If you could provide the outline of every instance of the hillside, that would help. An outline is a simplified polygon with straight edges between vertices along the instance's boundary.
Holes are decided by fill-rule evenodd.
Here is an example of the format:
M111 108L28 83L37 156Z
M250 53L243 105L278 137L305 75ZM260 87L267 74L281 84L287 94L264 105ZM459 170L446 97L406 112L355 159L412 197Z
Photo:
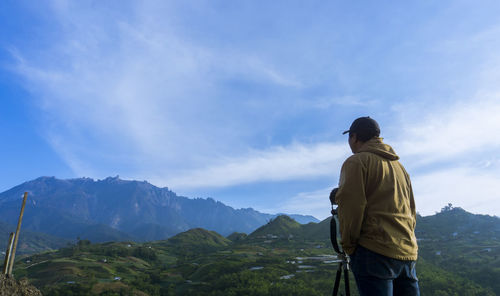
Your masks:
M107 293L120 293L124 295L212 295L211 293L243 295L249 294L264 295L323 295L330 294L337 262L329 240L330 217L318 223L301 224L287 216L281 214L249 234L234 232L226 238L216 232L200 228L194 228L163 240L141 243L131 242L112 242L97 244L82 239L76 245L69 245L55 252L19 256L13 273L19 278L26 276L46 295L68 295L72 293L103 295ZM419 258L417 270L423 295L500 295L500 218L471 214L460 208L446 207L438 214L425 217L418 216L417 229L417 238L419 242ZM91 232L97 234L101 231L97 228Z
M213 231L208 231L204 229L200 228L195 228L182 233L176 235L168 239L167 242L177 248L181 248L184 250L188 249L192 249L198 251L202 249L212 249L217 248L226 247L232 243L230 240Z
M302 226L303 230L304 233L307 239L312 240L330 240L330 225L331 217L329 217L318 223L309 223Z
M65 246L72 241L65 239L49 235L42 233L25 230L21 228L21 232L17 248L17 254L23 254L36 253L48 250L53 250L58 249ZM3 254L7 247L10 232L15 232L17 226L11 225L0 221L0 249Z
M280 216L249 235L233 234L231 238L238 238L233 242L214 232L203 229L194 229L179 234L167 240L144 243L118 242L95 244L84 241L56 252L25 256L17 261L14 272L17 278L26 276L46 295L68 295L72 293L103 295L114 293L125 295L325 295L331 293L337 261L326 236L315 239L299 237L307 230L317 235L324 230L328 219L321 222L301 225L288 217ZM423 295L493 295L500 294L496 284L497 278L494 272L499 269L498 260L489 265L482 265L482 280L472 276L477 258L463 254L459 270L454 270L453 262L422 255L417 264L417 270ZM421 253L428 254L441 243L438 236L430 236L421 243ZM474 244L448 244L449 252L464 252L463 247L476 248ZM286 236L287 231L296 232L297 236ZM500 246L498 242L490 246L497 251ZM438 234L441 226L437 223L434 230ZM356 295L355 284L350 282L354 290L352 295ZM489 217L478 217L478 223ZM443 215L451 214L448 219L455 217L452 212ZM443 225L442 229L447 229L448 225ZM430 216L431 221L437 217Z
M277 215L261 213L250 208L244 209L235 209L209 198L205 199L199 198L192 199L180 196L166 188L159 188L144 181L126 181L116 177L97 181L89 178L62 180L51 177L42 177L22 184L0 194L0 221L16 225L20 208L22 192L29 192L22 229L40 232L72 240L78 237L88 239L94 242L117 241L146 241L164 239L193 228L202 228L218 232L223 235L228 235L234 232L250 233ZM300 220L305 222L318 221L312 216L294 215Z
M241 241L242 240L246 239L248 235L244 233L234 232L228 236L226 237L233 242Z
M486 215L476 215L469 213L463 209L458 207L447 206L440 212L434 215L425 217L418 216L417 233L422 238L429 236L445 238L455 237L493 237L500 236L500 218ZM439 224L439 228L435 226Z
M500 295L500 248L500 218L484 215L474 215L460 208L445 207L441 212L435 215L426 217L419 217L417 224L417 237L419 241L420 257L427 260L449 272L468 278L486 287L490 287L496 294Z
M249 235L247 239L264 238L291 238L294 236L299 236L302 234L301 229L301 225L293 219L285 215L281 215L271 220L265 225L262 226Z

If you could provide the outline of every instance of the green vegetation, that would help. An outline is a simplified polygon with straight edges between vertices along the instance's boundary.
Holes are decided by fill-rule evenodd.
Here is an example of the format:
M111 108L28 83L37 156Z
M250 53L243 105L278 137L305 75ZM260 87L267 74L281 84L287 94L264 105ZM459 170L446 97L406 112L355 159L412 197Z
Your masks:
M212 295L324 295L331 292L336 266L332 261L331 250L321 242L298 243L288 238L245 240L235 243L215 233L200 229L194 229L165 241L140 244L123 242L117 243L92 244L87 241L79 241L77 245L62 249L56 252L39 254L24 258L16 265L15 276L21 277L25 276L46 295L145 295Z
M198 228L177 235L167 240L144 243L124 242L93 244L86 240L81 240L75 245L55 251L23 257L16 265L15 274L17 278L26 277L46 295L329 295L333 286L337 265L328 237L328 220L315 224L300 225L288 217L281 216L271 221L248 236L237 232L225 238L214 232ZM449 209L432 217L419 218L420 259L417 264L417 270L423 295L500 295L498 283L500 264L498 257L500 242L497 237L498 218L477 216L466 213L465 219L461 209ZM462 229L462 223L472 223L466 215L474 216L478 225L491 218L497 222L479 231L470 225ZM459 234L450 219L458 219ZM358 295L351 275L352 295ZM439 232L440 224L446 231Z
M30 231L21 228L20 239L18 243L17 254L25 254L42 252L44 251L58 249L61 247L65 246L71 241L66 239L61 238L38 232ZM0 250L5 251L7 247L10 232L16 232L16 226L5 223L0 221Z
M435 215L418 219L417 224L420 254L420 258L424 258L427 262L432 262L432 266L425 269L426 274L429 274L438 267L451 274L457 279L464 278L486 288L490 295L500 295L500 248L500 218L483 215L473 215L460 208L454 208L450 204ZM456 282L457 290L464 290ZM475 295L470 292L462 295Z
M253 238L264 237L268 235L274 236L281 238L291 238L300 236L305 234L302 230L302 225L297 222L289 217L284 215L280 215L274 219L272 219L265 225L259 228L250 234L249 238Z

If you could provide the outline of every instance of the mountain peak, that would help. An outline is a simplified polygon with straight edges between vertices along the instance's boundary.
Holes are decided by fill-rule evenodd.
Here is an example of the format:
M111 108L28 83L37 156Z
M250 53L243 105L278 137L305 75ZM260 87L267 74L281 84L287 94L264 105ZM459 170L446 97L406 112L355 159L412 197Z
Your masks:
M229 245L231 242L230 240L222 236L216 232L207 230L202 228L195 228L178 234L168 240L168 242L176 245L177 246L182 245L186 245L200 247L221 247Z
M56 177L54 176L42 176L40 177L35 179L34 181L49 181L56 180Z
M271 221L270 222L270 223L275 224L281 224L292 225L298 224L296 225L300 224L293 219L287 215L282 214L282 215L277 216L276 218Z
M113 183L115 182L126 181L121 179L120 179L119 175L114 176L116 177L112 177L110 176L102 180L98 180L101 182Z
M301 226L298 222L286 215L280 215L275 218L270 220L267 224L259 228L250 235L250 237L269 236L267 235L280 236L287 236L290 234L295 235L300 232Z

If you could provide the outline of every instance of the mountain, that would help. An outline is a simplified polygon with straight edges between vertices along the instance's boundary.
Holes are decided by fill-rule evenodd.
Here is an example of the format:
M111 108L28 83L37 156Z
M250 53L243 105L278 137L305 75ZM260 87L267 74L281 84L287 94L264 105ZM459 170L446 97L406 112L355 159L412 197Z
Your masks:
M168 243L184 250L191 248L198 251L203 248L216 248L225 247L231 244L232 241L222 236L216 232L207 230L200 228L195 228L182 233L176 235L168 239Z
M449 241L475 244L477 247L484 246L487 250L489 243L496 243L500 242L500 217L477 214L473 214L458 207L445 207L442 211L433 215L424 217L417 214L416 234L419 244L430 241L451 242ZM256 234L276 234L280 232L287 233L294 233L309 240L329 240L330 230L330 224L331 216L318 223L312 222L305 224L300 224L294 221L289 216L280 216L280 219L272 219L249 236L254 238Z
M284 215L280 215L266 224L267 225L262 226L249 235L248 239L263 237L264 238L272 237L281 238L288 238L292 236L297 236L302 234L301 227L302 225L293 219L288 216Z
M329 241L330 237L330 224L331 216L318 223L312 222L305 224L301 224L290 217L285 215L280 215L259 228L249 235L248 234L248 239L264 238L274 238L287 239L292 238L306 240L325 241Z
M118 177L96 180L85 178L62 180L51 177L42 177L24 183L0 194L0 220L12 224L17 223L21 202L21 197L24 192L29 192L23 223L23 229L41 232L60 237L74 240L78 237L96 242L133 240L146 241L164 239L192 228L202 228L215 231L223 235L239 232L250 233L277 215L261 213L250 208L244 209L235 209L211 198L204 199L198 198L192 199L178 195L166 188L159 188L146 182L122 180ZM304 222L319 221L313 217L297 215L295 217Z
M42 233L21 229L21 231L16 251L16 254L24 254L42 252L42 251L58 249L65 246L72 241ZM14 232L15 234L16 226L12 225L2 222L0 222L0 249L2 253L6 250L9 238L10 233Z
M329 240L330 238L330 225L331 217L329 217L318 223L313 223L313 222L303 225L302 226L304 234L304 235L307 239L314 240Z
M291 218L297 222L301 224L307 224L311 222L316 222L314 223L321 222L313 216L309 215L301 215L293 214L279 213L275 215L274 216L273 218L283 215L287 216Z
M33 199L26 205L22 223L22 228L40 233L43 233L75 241L78 237L88 239L96 242L100 242L120 240L130 240L134 237L104 224L88 221L90 220L79 219L76 213L68 214L64 208L57 209L57 208L46 207L37 203L37 199ZM21 205L21 200L12 200L4 203L0 203L0 218L10 224L17 225L18 218Z
M418 216L416 233L418 241L420 257L447 271L471 280L494 291L496 295L500 295L500 248L500 217L472 214L460 208L454 208L447 205L441 212L431 216L423 217Z
M423 217L419 216L417 219L417 227L416 232L419 237L424 238L428 236L446 238L457 238L471 236L479 237L483 236L490 237L500 237L500 218L494 216L484 215L472 214L459 207L448 206L443 208L441 212L435 214L435 215Z

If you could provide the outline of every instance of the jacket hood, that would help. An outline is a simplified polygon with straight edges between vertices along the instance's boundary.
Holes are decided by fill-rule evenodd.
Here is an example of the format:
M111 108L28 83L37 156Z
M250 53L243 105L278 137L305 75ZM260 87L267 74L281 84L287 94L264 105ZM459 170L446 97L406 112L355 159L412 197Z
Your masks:
M390 160L397 160L400 158L399 157L395 152L392 147L382 142L383 139L379 137L376 137L368 141L362 146L358 152L369 152L373 153Z

